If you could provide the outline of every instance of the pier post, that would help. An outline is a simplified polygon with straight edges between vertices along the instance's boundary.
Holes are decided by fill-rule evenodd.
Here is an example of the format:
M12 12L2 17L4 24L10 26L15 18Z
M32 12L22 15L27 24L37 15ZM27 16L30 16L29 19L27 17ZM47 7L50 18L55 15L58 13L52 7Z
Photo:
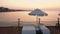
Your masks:
M18 18L18 25L17 29L18 31L16 32L20 32L19 28L20 26L20 18Z
M18 18L18 29L20 26L20 18Z
M58 19L58 24L57 22L59 28L59 17Z

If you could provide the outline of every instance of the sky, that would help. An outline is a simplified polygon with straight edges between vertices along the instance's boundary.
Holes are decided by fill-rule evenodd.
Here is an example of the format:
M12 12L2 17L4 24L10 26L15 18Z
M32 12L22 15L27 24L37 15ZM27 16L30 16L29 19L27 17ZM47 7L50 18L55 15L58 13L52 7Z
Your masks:
M7 7L13 9L33 9L37 8L49 10L60 10L60 0L0 0L0 7Z

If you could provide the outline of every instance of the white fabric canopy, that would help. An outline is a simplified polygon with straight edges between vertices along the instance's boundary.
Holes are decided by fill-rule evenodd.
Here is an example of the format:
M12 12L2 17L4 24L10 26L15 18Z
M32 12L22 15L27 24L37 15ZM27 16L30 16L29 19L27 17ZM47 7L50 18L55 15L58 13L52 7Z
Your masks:
M39 9L37 9L33 10L30 14L29 12L29 15L33 15L36 16L34 15L41 16L47 16L48 14L44 12Z
M58 14L59 15L60 17L60 14Z

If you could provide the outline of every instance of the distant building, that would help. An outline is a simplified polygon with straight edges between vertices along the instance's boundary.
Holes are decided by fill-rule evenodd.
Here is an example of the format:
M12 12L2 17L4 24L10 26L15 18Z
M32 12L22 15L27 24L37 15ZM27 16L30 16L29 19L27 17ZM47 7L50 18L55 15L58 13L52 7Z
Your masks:
M8 11L9 9L8 8L0 7L0 11Z

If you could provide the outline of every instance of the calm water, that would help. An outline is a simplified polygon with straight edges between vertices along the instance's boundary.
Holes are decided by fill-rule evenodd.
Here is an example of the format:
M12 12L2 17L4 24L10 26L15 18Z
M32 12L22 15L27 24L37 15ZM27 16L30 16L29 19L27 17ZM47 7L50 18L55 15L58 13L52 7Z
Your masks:
M36 24L36 16L32 16L27 14L32 11L18 11L16 12L0 12L0 26L17 26L17 19L20 18L21 24L26 23L31 23ZM47 15L49 16L42 16L44 17L39 16L40 19L41 17L41 23L42 23L49 26L54 26L57 22L57 18L59 17L60 18L58 15L60 12L58 11L44 11L49 14Z

